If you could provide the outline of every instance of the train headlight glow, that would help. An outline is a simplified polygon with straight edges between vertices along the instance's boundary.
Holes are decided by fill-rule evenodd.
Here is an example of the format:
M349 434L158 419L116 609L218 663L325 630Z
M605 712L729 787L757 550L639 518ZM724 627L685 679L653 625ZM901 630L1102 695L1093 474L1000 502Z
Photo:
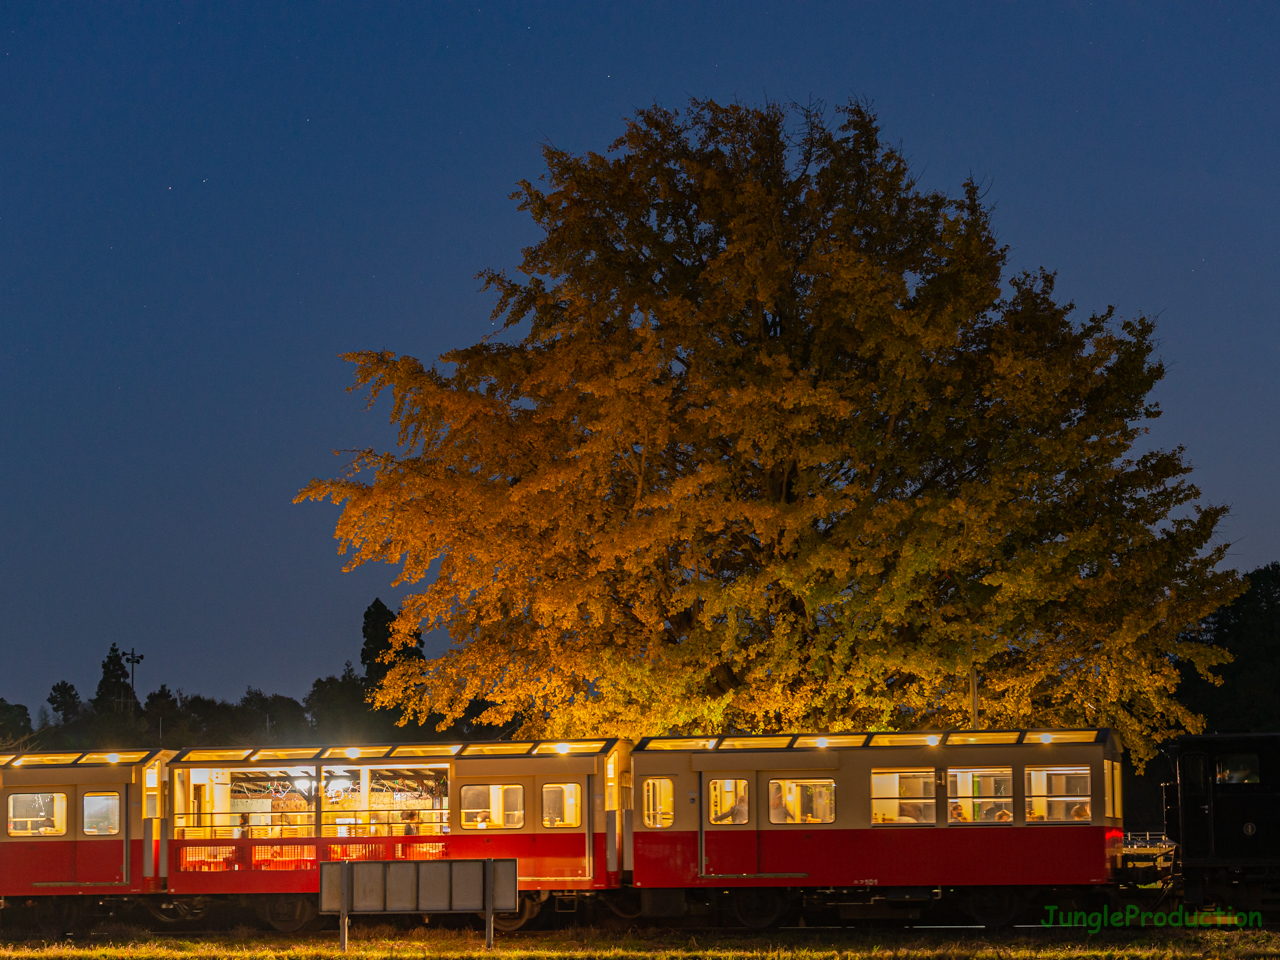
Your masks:
M118 753L110 753L106 756L109 763L114 764L118 763L120 758Z
M816 745L820 748L824 748L828 746L828 742L827 738L823 737L819 737L816 741Z
M936 746L939 742L939 737L935 735L931 735L926 738L926 742L931 746Z
M555 745L555 749L556 753L563 755L568 753L570 749L568 743L559 743Z
M1040 742L1044 744L1052 743L1052 735L1046 733L1040 735L1039 738Z

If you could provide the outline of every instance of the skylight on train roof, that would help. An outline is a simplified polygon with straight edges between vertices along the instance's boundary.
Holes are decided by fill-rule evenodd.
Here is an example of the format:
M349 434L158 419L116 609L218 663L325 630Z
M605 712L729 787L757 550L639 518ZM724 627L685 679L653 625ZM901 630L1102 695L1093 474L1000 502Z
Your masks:
M222 749L195 749L189 751L180 758L183 762L242 761L246 759L253 750L247 749L238 749L234 750Z
M607 741L598 740L596 741L563 741L559 742L551 741L539 743L534 750L535 755L567 755L589 753L598 753L603 749Z
M649 750L709 750L714 748L718 738L655 738L646 743L644 749Z
M352 760L366 758L380 758L386 756L391 747L385 745L375 746L331 747L322 754L323 759L347 759Z
M1028 744L1041 743L1045 744L1056 743L1092 743L1096 741L1099 731L1092 730L1063 731L1027 731L1022 742Z
M135 763L141 761L148 755L148 751L105 751L86 754L79 759L78 764L102 764Z
M433 744L429 745L398 746L391 752L390 757L449 757L459 752L462 748L462 744Z
M947 734L946 741L947 745L1013 744L1017 743L1021 735L1020 731L996 731L992 732L978 731L953 731Z
M757 736L727 737L721 740L718 749L723 750L750 749L782 749L790 746L793 739L793 735L783 736Z
M315 758L320 751L320 747L304 747L300 748L270 748L258 750L249 758L250 762L258 762L307 759Z
M81 753L77 753L37 754L25 754L17 757L13 762L15 766L56 765L67 765L73 763L80 757Z
M837 748L862 747L868 738L866 734L861 733L857 734L835 734L804 736L797 737L794 748Z
M879 746L936 746L941 740L943 734L937 733L880 733L872 736L869 745L874 747Z
M506 743L484 743L467 745L462 751L460 756L507 756L527 754L534 745L532 742Z

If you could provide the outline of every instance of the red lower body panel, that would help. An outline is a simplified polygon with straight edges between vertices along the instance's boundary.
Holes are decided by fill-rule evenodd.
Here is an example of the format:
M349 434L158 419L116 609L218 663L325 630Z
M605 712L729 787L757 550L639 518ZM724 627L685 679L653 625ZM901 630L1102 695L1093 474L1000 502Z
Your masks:
M601 889L618 886L618 873L606 873L605 833L595 833L595 853L590 863L586 856L584 833L487 835L478 832L461 835L381 838L346 840L298 838L282 842L255 840L171 840L168 890L175 895L197 895L273 893L316 893L319 888L319 861L362 860L408 860L516 858L521 889Z
M124 839L104 838L93 840L67 840L55 839L7 842L0 844L0 895L9 897L78 894L116 894L141 892L144 888L143 867L143 842L135 839L130 845L130 862L126 865Z
M1109 846L1115 846L1105 827L1066 825L1017 828L993 827L899 828L848 830L707 831L704 842L709 876L699 876L697 832L637 832L634 836L634 881L637 887L672 887L740 885L781 886L906 886L1085 885L1107 883Z

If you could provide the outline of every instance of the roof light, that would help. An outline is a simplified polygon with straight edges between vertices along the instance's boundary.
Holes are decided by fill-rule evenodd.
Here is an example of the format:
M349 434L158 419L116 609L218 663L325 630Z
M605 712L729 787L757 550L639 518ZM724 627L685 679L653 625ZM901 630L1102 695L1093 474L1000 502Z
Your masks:
M826 748L828 745L828 741L826 737L820 737L816 739L816 745L820 748Z
M570 749L568 743L559 743L555 745L555 749L556 753L563 755L568 753Z
M114 752L107 755L107 759L108 763L115 764L119 762L120 758L119 754Z
M936 735L929 735L926 739L927 744L930 746L936 746L939 742L940 738Z
M345 756L349 759L357 759L360 755L360 749L353 747L344 750Z
M1040 743L1046 744L1051 743L1053 739L1052 734L1046 733L1039 735Z

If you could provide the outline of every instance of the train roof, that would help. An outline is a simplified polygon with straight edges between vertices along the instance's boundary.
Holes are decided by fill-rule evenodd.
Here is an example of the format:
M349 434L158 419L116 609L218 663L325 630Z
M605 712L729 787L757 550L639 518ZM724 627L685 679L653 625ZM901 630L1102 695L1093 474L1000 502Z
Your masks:
M179 750L141 749L0 753L0 769L22 767L75 767L144 764L162 755L171 764L279 764L300 765L310 762L428 761L461 758L502 757L506 758L565 755L592 756L610 753L619 742L618 738L548 740L441 742L406 744L352 745L191 747ZM873 748L880 747L1007 745L1020 744L1103 744L1118 739L1109 728L1044 729L991 731L887 731L858 733L643 737L632 747L637 752L683 751L690 752ZM1276 736L1280 734L1219 734L1187 739Z
M127 765L146 763L163 754L173 755L175 751L156 749L129 750L125 749L114 750L33 752L12 752L0 753L0 768L48 766L96 766Z
M594 756L609 753L618 742L617 738L502 741L434 742L425 743L335 746L196 747L182 750L171 760L171 764L206 764L210 763L303 765L317 761L354 762L382 761L407 762L461 758L501 757Z
M681 751L835 749L890 747L1003 745L1024 744L1104 744L1116 737L1109 728L1047 729L988 731L957 730L945 731L892 731L849 733L659 737L642 738L634 748L636 752Z

